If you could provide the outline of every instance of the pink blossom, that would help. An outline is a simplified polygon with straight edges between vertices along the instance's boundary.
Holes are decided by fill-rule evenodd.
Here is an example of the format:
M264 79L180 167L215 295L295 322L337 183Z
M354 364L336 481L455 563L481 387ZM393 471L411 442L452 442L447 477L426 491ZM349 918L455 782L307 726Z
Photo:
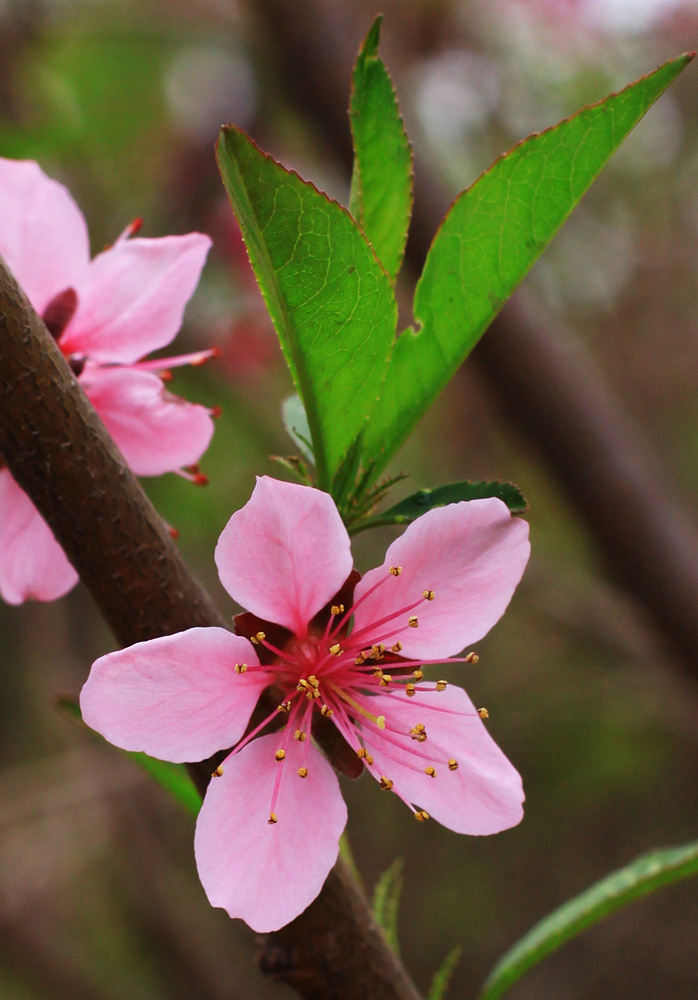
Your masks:
M318 894L336 857L347 814L335 772L310 737L332 724L381 787L399 796L420 821L432 816L455 832L490 835L520 822L523 794L520 776L489 735L477 710L462 689L423 679L423 668L434 663L476 661L474 655L454 655L486 634L505 611L529 556L528 527L495 498L463 502L425 513L389 546L384 563L361 578L352 569L349 537L331 497L318 490L261 477L247 505L233 515L220 537L215 557L225 590L250 611L235 618L238 635L219 628L195 628L109 654L96 661L80 698L84 720L117 746L177 762L205 759L223 748L234 746L211 781L196 825L195 850L199 873L210 902L262 932L278 929L303 911ZM244 736L259 694L270 686L277 708Z
M85 219L66 188L46 176L35 162L0 160L0 252L58 344L91 401L134 473L143 476L184 470L198 461L209 444L213 429L210 410L167 393L163 381L172 366L202 363L212 351L148 362L140 360L147 354L170 344L181 325L184 309L198 282L210 244L209 237L198 233L154 239L128 239L140 226L136 222L110 247L91 260ZM75 585L78 576L33 504L0 463L0 596L13 605L30 598L47 601L61 597Z

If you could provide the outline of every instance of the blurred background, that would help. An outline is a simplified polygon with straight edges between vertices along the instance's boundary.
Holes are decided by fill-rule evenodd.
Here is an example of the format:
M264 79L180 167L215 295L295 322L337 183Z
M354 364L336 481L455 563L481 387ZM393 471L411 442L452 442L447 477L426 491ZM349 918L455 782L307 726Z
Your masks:
M459 479L501 478L516 481L529 501L534 557L506 617L479 646L480 664L453 673L490 712L490 730L524 776L528 809L522 826L488 840L461 838L434 824L417 825L397 800L380 794L371 781L343 782L350 808L349 837L367 891L397 856L405 862L400 931L403 957L421 989L454 944L464 949L448 996L471 998L500 953L549 910L641 852L698 836L698 662L633 588L550 453L544 430L531 428L526 404L504 407L495 367L472 359L456 377L395 464L411 474L392 497ZM223 356L203 369L176 370L173 391L224 410L202 466L211 484L201 489L173 476L144 484L165 518L180 530L180 547L227 615L236 611L216 578L212 549L230 514L248 499L256 473L281 474L268 456L293 450L282 429L279 406L291 386L217 173L213 147L221 121L241 124L266 149L345 204L348 198L346 109L351 59L379 9L365 0L189 0L0 0L0 156L34 159L69 187L87 217L95 253L140 215L146 237L198 230L211 234L215 244L177 345L181 351L217 344ZM229 1000L293 996L257 972L253 932L207 905L192 862L193 821L125 757L93 738L55 708L59 693L78 693L93 659L115 645L85 589L56 603L0 609L0 996L5 1000ZM687 516L671 525L692 544L698 482L698 76L691 66L632 134L516 295L583 380L615 399L613 413L631 429L638 458L654 488ZM418 209L432 202L442 208L503 150L697 44L697 0L384 0L383 56L392 73L418 160ZM511 991L514 998L695 998L698 992L698 883L688 881L634 905L550 958ZM357 539L359 569L380 562L389 531ZM527 383L531 401L545 396L556 378L543 371ZM398 289L407 324L413 275L408 263ZM672 584L669 562L655 568ZM301 105L303 85L315 96Z

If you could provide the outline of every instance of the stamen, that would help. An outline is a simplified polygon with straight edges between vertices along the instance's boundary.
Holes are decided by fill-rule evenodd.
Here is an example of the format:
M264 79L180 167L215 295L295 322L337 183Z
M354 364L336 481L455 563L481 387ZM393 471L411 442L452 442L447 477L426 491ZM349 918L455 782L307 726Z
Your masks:
M286 700L277 706L277 711L281 713L289 713L291 708L291 702L288 700Z
M338 656L342 655L343 651L339 643L336 643L329 647L329 651L332 656Z
M235 663L235 673L240 674L245 673L248 669L248 665L245 663Z
M428 767L424 769L424 773L433 778L437 777L436 776L436 771L434 767L432 766L428 766Z
M286 756L286 753L284 749L280 748L275 753L275 758L278 763L284 760Z
M267 821L269 825L277 824L278 820L278 819L276 814L272 812L268 821Z
M397 641L396 643L391 646L391 652L398 654L401 651L403 647L401 642Z
M413 697L416 693L416 689L415 684L410 682L405 686L405 692L408 697Z
M409 620L408 618L408 623L409 627L413 628L417 628L418 626L418 618L415 616L410 616Z
M415 812L415 819L420 822L425 822L430 818L429 814L424 810L420 810Z
M345 691L334 684L330 682L330 686L335 692L337 696L350 705L362 716L373 722L382 731L385 727L385 716L382 715L378 716L372 714L363 707Z
M216 768L212 773L211 777L213 778L220 777L223 775L223 766L219 764Z
M446 689L447 685L447 681L442 679L437 681L435 687L436 691L442 692Z
M393 781L384 775L382 775L380 779L380 788L383 790L391 790L393 787Z
M259 631L254 635L250 637L250 641L255 645L262 643L265 639L266 635L263 631Z
M483 707L477 710L479 715L481 719L488 719L489 717L489 713L487 709Z
M479 661L479 657L476 653L471 651L465 656L464 661L470 663L477 664Z
M390 568L390 574L396 577L402 574L402 567L400 566L393 566L391 567Z
M333 710L326 704L323 704L320 711L322 715L330 719L334 714Z
M168 369L175 367L188 366L199 367L209 360L220 357L222 352L217 346L213 348L187 354L138 362L128 366L131 370L148 371L154 371L162 377L168 373ZM171 381L171 372L170 377L162 380Z
M297 729L294 733L294 739L300 742L304 742L307 738L307 734L304 730Z
M420 669L418 669L413 672L413 676L415 680L420 681L423 679L424 675L423 671Z
M330 614L334 617L344 612L344 607L343 603L338 605L332 605L330 610Z
M458 769L458 762L454 759L449 759L448 764L449 770L454 771Z
M298 776L302 778L306 778L309 772L308 773L308 768L304 767L300 767L297 772Z
M423 596L426 600L431 601L433 601L435 597L435 592L432 590L424 590L423 592Z
M423 742L427 740L427 733L424 724L418 723L411 729L409 731L408 735L414 740L418 742Z

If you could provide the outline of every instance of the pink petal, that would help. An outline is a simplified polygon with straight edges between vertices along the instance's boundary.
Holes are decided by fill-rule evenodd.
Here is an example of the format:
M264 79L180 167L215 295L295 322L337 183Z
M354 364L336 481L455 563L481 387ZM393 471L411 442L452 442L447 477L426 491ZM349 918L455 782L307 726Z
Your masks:
M16 483L6 468L0 471L0 595L8 604L18 605L30 598L42 601L52 601L66 594L78 582L78 576L50 529L26 494Z
M113 744L129 751L143 751L155 757L175 762L198 761L233 745L242 737L261 692L273 677L267 671L236 673L235 663L258 664L256 655L249 641L220 628L198 628L140 643L103 656L94 663L80 698L83 720Z
M150 239L135 239L119 242L93 259L81 282L75 285L78 295L78 310L61 340L61 348L67 354L78 353L99 362L133 363L150 352L168 345L181 327L184 309L196 286L211 242L206 235L192 233L187 235Z
M381 629L404 627L399 637L405 656L432 659L454 655L486 634L503 614L524 571L530 551L527 522L511 517L505 504L496 498L454 504L427 512L409 526L401 537L389 546L383 566L368 572L356 586L356 601L379 580L386 577L391 566L402 566L401 574L388 579L356 609L354 629L363 629L420 599L424 591L434 591L436 598L398 616ZM410 614L418 618L418 628L405 627Z
M85 219L65 186L47 177L35 162L0 159L0 251L36 310L40 313L54 296L82 279L89 262L89 240Z
M223 777L212 779L196 824L195 851L199 875L211 905L223 907L231 917L240 917L254 930L264 933L279 929L300 914L317 896L338 855L338 841L348 818L336 775L329 764L311 744L291 740L283 763L274 759L283 734L279 733L258 738L223 764ZM273 790L280 767L283 771L274 810L278 823L269 824ZM296 772L300 766L308 767L308 776L301 779Z
M308 622L337 592L352 570L349 537L334 503L328 494L310 487L278 481L266 476L259 477L251 498L245 506L233 515L220 536L215 556L221 581L229 594L245 608L262 619L285 626L300 636L306 636Z
M382 774L393 780L396 789L416 806L426 810L431 817L455 832L476 835L494 834L518 824L522 818L524 794L519 774L491 737L464 690L450 686L444 691L425 694L409 699L401 693L376 698L375 712L385 714L387 733L391 728L399 731L402 746L387 744L376 730L364 730L365 744L375 760L369 771L379 780ZM419 722L425 726L428 739L422 743L412 740L407 734ZM423 771L428 765L435 768L436 776L432 778ZM449 770L448 763L452 758L459 764L456 771ZM416 771L405 764L417 765ZM448 709L453 715L438 709ZM395 755L402 763L392 760Z
M208 409L170 394L160 379L154 373L115 368L85 369L80 378L81 385L131 468L137 475L154 476L196 463L208 446L213 432L213 423Z

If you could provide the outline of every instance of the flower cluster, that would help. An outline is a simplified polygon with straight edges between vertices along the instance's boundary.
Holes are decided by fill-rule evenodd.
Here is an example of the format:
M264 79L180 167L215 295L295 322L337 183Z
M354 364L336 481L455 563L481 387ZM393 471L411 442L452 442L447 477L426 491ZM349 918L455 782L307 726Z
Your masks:
M70 364L81 385L135 474L149 476L176 470L187 475L186 468L196 463L208 446L213 430L211 410L168 394L162 381L174 365L201 363L214 352L209 351L154 361L143 361L144 355L169 345L181 326L184 309L198 282L210 245L209 237L198 233L154 239L130 238L140 226L135 222L112 246L91 260L85 219L66 188L45 175L35 162L0 160L0 252ZM0 596L13 605L30 598L47 601L61 597L77 583L77 574L27 495L0 464Z
M109 654L96 661L80 698L84 720L117 746L175 762L204 760L223 748L235 747L214 773L197 822L195 850L199 874L210 901L259 931L273 931L293 919L317 896L336 857L347 814L335 772L311 737L330 722L380 787L399 796L420 822L432 817L457 833L491 834L515 825L521 819L523 796L520 776L487 732L482 717L461 688L424 680L425 665L475 662L474 654L457 655L468 645L482 638L502 615L523 573L529 554L528 527L495 498L463 502L427 512L389 546L384 563L361 578L353 571L349 537L331 497L318 490L262 477L245 507L233 515L217 543L216 561L224 588L249 612L236 618L237 635L220 628L195 628ZM275 710L246 733L254 709L264 689L273 691Z

